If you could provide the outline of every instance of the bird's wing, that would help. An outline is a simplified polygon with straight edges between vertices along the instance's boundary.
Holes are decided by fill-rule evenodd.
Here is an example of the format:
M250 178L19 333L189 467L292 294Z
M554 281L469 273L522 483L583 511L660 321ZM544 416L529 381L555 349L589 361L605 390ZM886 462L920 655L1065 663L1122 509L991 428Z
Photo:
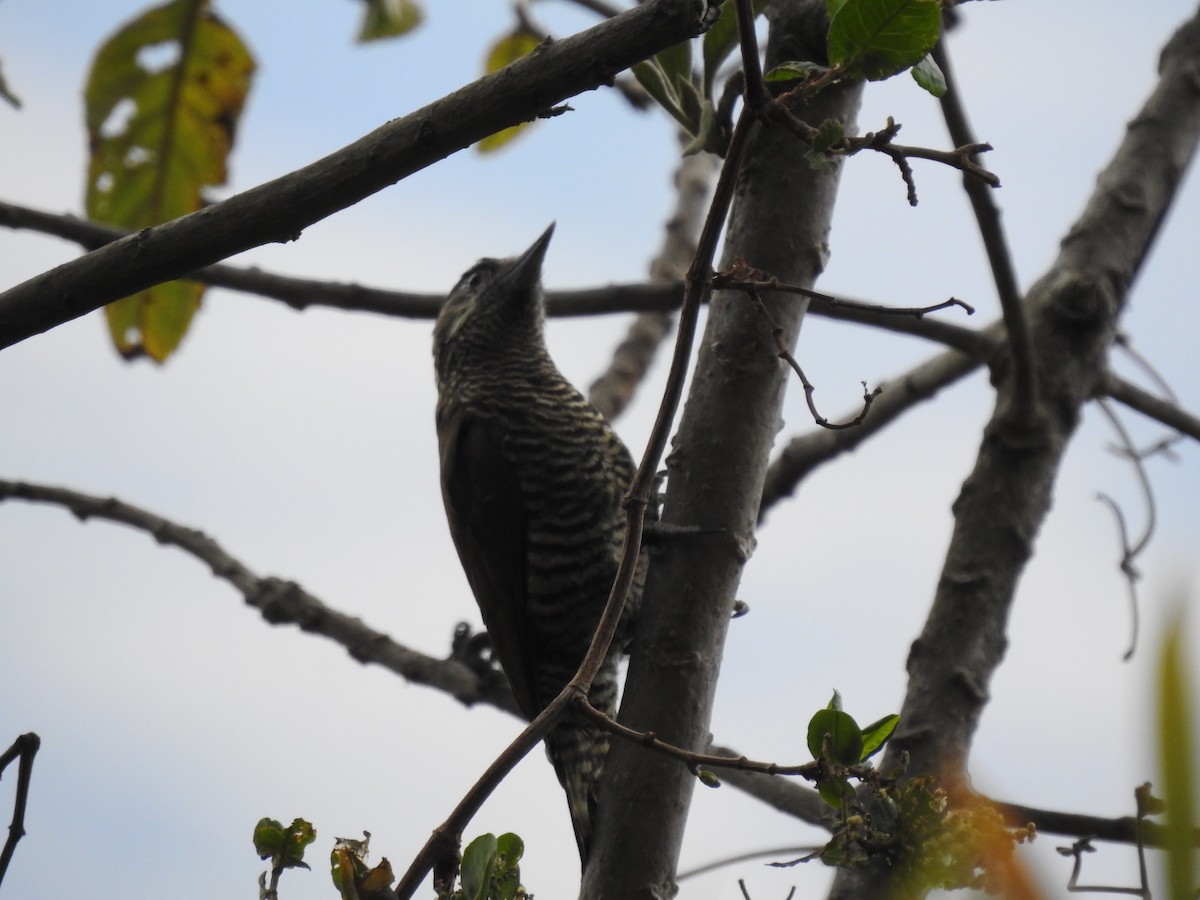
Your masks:
M512 687L518 705L531 720L540 710L533 688L529 634L525 626L527 594L527 518L517 470L504 456L502 442L494 426L487 419L458 412L439 422L441 485L451 534L498 657Z

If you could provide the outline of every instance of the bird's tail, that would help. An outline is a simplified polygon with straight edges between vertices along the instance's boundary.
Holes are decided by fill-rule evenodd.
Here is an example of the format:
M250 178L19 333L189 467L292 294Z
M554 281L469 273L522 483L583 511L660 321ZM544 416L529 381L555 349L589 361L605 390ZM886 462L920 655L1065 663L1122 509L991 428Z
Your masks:
M609 746L610 734L580 716L571 713L546 737L547 753L566 794L572 823L582 864L585 868L590 850L592 828L596 807L596 793L598 781Z

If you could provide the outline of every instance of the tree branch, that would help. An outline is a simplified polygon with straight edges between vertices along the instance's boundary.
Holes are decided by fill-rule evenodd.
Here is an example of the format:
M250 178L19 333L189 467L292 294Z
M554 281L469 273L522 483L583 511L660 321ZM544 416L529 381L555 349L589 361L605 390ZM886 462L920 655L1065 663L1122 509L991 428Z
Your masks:
M18 736L14 742L4 753L0 754L0 774L14 759L18 761L17 780L14 795L13 815L9 827L9 834L0 852L0 883L2 883L20 838L25 837L24 821L34 758L40 747L40 737L35 733L29 732Z
M215 576L231 584L270 625L292 624L309 633L320 635L341 644L356 661L381 665L411 682L441 690L468 706L483 702L520 716L507 682L499 675L494 679L481 679L470 667L456 659L438 659L400 645L386 635L368 627L360 620L328 607L293 581L259 576L200 531L173 522L115 498L101 498L62 488L0 479L0 502L15 499L64 507L81 521L96 519L119 523L147 533L160 544L176 547L209 566Z
M1014 412L1025 425L1032 424L1038 413L1039 396L1031 355L1029 325L1009 247L1001 222L1000 213L991 191L977 179L964 174L963 186L970 202L989 261L1001 306L1014 368ZM959 95L960 91L952 71L944 38L934 47L933 56L946 77L947 89L940 104L952 141L961 146L975 145L976 141Z
M10 345L149 286L178 277L257 245L296 239L302 229L503 128L532 119L562 100L612 82L617 74L642 59L703 31L709 10L706 0L650 0L564 40L541 45L533 53L415 112L391 122L322 160L191 214L116 241L0 294L0 347Z
M777 427L787 370L775 357L770 335L750 305L739 296L717 295L712 302L687 402L668 462L668 490L662 518L666 526L679 526L685 535L667 542L651 564L619 719L637 731L653 730L670 743L690 750L707 746L713 695L735 590L749 552L769 450ZM584 882L583 897L649 898L670 896L694 778L677 763L615 741L606 762L597 805L596 841ZM799 143L785 128L755 128L752 150L754 165L740 166L725 252L792 283L810 285L819 270L837 176L796 167ZM823 42L824 3L806 2L769 6L768 16L786 16L819 47ZM819 114L852 121L861 88L848 85L823 93L815 102ZM792 346L805 301L781 295L771 302ZM704 238L689 280L711 277ZM735 144L755 110L744 110L735 129ZM809 59L812 48L792 48L784 58ZM717 193L733 173L727 160ZM781 59L777 43L767 51L769 60ZM710 535L685 536L699 527Z
M1059 257L1027 295L1034 362L1046 415L1029 428L1011 415L1016 393L1012 372L1000 372L996 408L983 436L976 464L953 507L955 527L930 614L908 658L909 685L898 728L881 767L895 766L900 752L910 753L909 773L935 773L950 792L967 786L966 769L970 745L987 699L990 679L1005 653L1006 625L1020 575L1033 549L1034 538L1048 512L1058 468L1080 416L1081 406L1103 386L1105 365L1130 284L1142 264L1200 139L1200 93L1196 89L1196 60L1200 55L1200 17L1199 13L1170 40L1160 59L1160 80L1102 175L1086 209L1063 242ZM837 874L832 898L882 896L889 883L888 872L875 868Z

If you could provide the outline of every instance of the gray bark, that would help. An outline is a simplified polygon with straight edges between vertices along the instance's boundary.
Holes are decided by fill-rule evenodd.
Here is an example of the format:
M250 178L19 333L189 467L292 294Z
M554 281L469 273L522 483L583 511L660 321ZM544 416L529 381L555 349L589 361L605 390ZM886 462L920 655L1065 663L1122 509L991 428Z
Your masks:
M1012 373L1002 363L996 368L997 398L993 417L985 429L976 464L953 507L955 526L929 617L908 658L909 685L898 729L881 768L896 766L901 750L911 754L909 774L935 773L946 788L969 790L968 759L971 742L987 700L989 683L1006 650L1006 626L1019 580L1051 503L1055 479L1084 404L1101 391L1107 380L1107 357L1128 292L1200 140L1200 14L1178 32L1161 55L1159 85L1133 122L1086 208L1064 240L1057 260L1026 296L1041 409L1032 419L1013 407ZM891 881L885 869L840 872L831 895L836 900L887 896Z
M753 547L755 526L770 451L781 424L781 406L791 371L778 358L770 327L741 293L714 296L691 388L669 459L667 496L662 517L666 525L703 530L703 534L670 539L656 554L651 567L620 718L628 726L652 731L667 741L699 751L707 748L713 698L736 589ZM614 742L601 791L593 852L581 892L585 898L665 898L676 894L674 877L695 776L679 763L622 741ZM784 128L762 128L749 148L740 176L727 237L725 265L738 257L789 282L810 287L825 266L829 225L841 167L818 173L802 161L806 146ZM768 64L777 59L820 59L824 45L824 2L806 0L772 16ZM862 89L857 85L830 90L798 114L814 123L836 116L852 131ZM764 295L764 299L793 347L806 304L792 295Z

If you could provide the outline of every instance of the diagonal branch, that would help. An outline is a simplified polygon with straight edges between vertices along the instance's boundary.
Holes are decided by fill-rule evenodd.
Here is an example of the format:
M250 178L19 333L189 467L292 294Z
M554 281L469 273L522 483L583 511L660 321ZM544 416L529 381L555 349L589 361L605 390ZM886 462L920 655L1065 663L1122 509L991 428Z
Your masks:
M571 96L611 83L617 74L642 59L703 31L709 9L706 0L650 0L568 38L539 46L533 53L415 112L392 121L346 147L315 163L171 222L138 232L29 280L0 295L0 347L10 345L149 286L175 278L257 245L296 239L302 229L503 128L532 119Z
M356 661L381 665L411 682L441 690L468 706L482 702L520 715L504 678L482 679L467 665L455 659L438 659L400 645L386 635L371 628L358 619L327 606L292 580L259 576L201 531L186 527L114 498L102 498L56 487L0 479L0 502L13 499L63 506L81 521L95 519L119 523L146 532L160 544L177 547L209 566L215 576L230 583L271 625L294 624L307 633L318 634L341 644Z
M17 780L14 799L13 815L9 828L9 835L0 852L0 883L2 883L20 838L25 836L24 822L34 758L40 747L40 737L35 733L29 732L18 736L10 748L0 755L0 774L14 759L18 761Z
M1029 325L1009 247L1001 222L1000 212L992 192L977 179L964 175L963 186L971 205L988 257L1001 306L1014 368L1014 411L1019 420L1031 424L1038 413L1039 396L1031 355ZM953 142L961 146L975 145L976 141L960 97L960 89L953 75L944 39L934 48L933 57L945 75L948 89L941 100L941 108Z

